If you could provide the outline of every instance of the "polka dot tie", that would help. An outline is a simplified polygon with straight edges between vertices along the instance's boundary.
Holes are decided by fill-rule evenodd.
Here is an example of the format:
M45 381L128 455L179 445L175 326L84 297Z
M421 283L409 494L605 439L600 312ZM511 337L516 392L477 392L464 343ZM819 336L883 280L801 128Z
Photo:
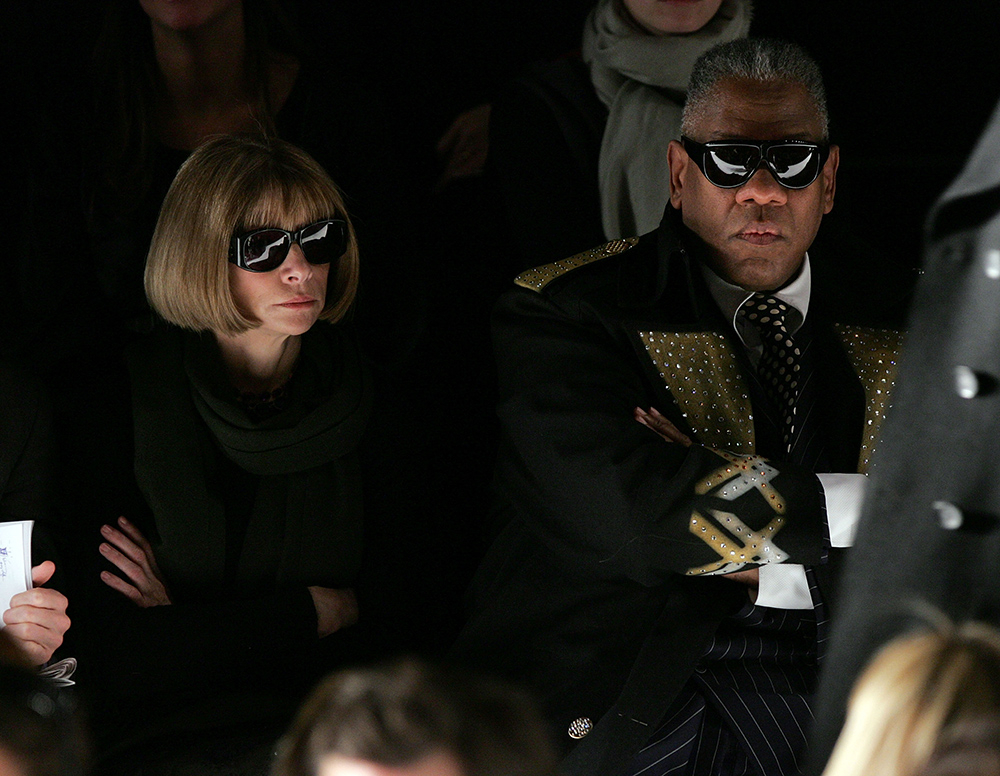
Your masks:
M762 347L762 353L757 367L758 377L765 391L780 413L782 437L788 453L791 449L796 430L796 404L801 383L801 353L786 328L785 322L790 306L770 295L758 292L745 302L738 313L759 331Z

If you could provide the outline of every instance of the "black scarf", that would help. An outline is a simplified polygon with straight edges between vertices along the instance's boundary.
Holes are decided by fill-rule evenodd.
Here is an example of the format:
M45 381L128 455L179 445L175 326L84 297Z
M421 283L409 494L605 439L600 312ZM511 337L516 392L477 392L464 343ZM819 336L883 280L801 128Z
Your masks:
M260 595L294 584L340 587L351 585L360 565L362 534L361 484L355 452L373 405L371 381L354 341L341 328L319 323L303 336L299 361L289 387L289 406L273 417L255 423L237 403L212 334L197 335L174 329L159 332L130 350L129 365L132 380L136 479L152 511L160 541L154 550L172 592L177 599ZM232 488L248 488L249 515L226 515L234 502ZM239 556L227 558L235 578L226 579L227 546ZM246 527L241 543L226 534Z

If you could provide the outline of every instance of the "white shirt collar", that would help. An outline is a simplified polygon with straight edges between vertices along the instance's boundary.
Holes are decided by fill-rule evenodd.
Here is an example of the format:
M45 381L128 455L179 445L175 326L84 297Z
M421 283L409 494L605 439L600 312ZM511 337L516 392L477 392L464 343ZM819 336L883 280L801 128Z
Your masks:
M754 294L724 280L706 265L702 263L702 271L711 295L727 320L731 323L743 342L745 347L752 348L759 346L759 339L754 328L737 320L737 312L744 302ZM786 324L789 332L794 334L802 325L808 312L811 290L811 267L807 253L799 272L794 279L781 289L773 292L774 296L793 307Z

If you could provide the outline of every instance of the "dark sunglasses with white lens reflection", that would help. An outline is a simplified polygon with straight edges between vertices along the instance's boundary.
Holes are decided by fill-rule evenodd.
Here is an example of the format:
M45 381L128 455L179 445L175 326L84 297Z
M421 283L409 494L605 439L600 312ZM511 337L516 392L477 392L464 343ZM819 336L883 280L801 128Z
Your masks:
M680 139L686 151L712 185L722 188L734 188L744 185L754 174L763 162L777 182L788 189L803 189L812 184L818 177L829 154L829 144L792 140L755 142L751 141L712 141L704 144L695 142L686 136Z
M346 220L330 218L311 223L295 231L290 231L278 228L262 228L232 236L230 244L229 261L244 270L261 273L275 270L284 262L293 244L300 246L308 262L315 265L327 264L337 260L348 250L348 230Z

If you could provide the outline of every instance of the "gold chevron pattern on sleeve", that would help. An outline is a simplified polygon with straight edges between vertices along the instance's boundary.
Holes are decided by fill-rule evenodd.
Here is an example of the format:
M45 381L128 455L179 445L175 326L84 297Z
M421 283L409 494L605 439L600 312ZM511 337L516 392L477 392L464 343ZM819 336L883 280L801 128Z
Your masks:
M700 495L712 495L730 502L756 490L776 515L762 530L754 531L733 513L717 510L706 510L707 515L696 510L692 514L689 524L690 532L703 541L719 556L719 560L686 570L688 575L713 575L730 573L741 569L748 564L782 563L790 556L774 543L774 537L785 524L785 500L770 484L779 472L758 456L739 456L715 451L726 460L725 464L698 482L694 491Z

